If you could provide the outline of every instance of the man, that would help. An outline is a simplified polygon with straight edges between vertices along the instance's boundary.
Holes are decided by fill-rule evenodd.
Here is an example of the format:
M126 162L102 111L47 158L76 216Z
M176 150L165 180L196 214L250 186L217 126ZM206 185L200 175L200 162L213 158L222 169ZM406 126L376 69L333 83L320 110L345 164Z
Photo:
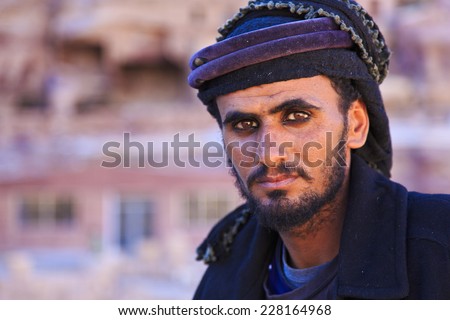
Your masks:
M229 161L239 189L247 201L217 224L197 252L209 266L195 294L198 299L450 299L450 196L413 193L389 179L392 162L392 153L388 121L378 86L387 74L390 53L379 29L367 12L357 3L347 0L282 1L252 1L220 30L222 36L217 43L198 52L191 60L190 86L199 89L199 96L220 126Z

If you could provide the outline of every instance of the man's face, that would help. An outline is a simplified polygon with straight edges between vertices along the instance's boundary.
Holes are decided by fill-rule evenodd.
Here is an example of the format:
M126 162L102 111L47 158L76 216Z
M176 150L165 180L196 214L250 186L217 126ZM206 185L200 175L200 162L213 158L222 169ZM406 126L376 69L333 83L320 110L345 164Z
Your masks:
M232 164L232 171L237 179L237 184L243 194L254 208L262 224L278 231L288 231L309 221L323 206L332 202L336 194L341 188L348 170L347 165L350 151L345 142L347 138L347 117L342 114L339 108L340 98L327 77L318 76L311 78L303 78L253 87L218 97L217 102L223 125L222 130L227 154Z

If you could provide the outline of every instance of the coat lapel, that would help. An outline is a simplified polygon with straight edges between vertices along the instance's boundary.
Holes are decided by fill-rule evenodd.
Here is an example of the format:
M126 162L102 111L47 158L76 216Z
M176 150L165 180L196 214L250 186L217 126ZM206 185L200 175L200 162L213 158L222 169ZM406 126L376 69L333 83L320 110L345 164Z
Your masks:
M342 298L383 299L401 299L408 295L409 288L407 276L406 257L407 201L407 190L402 186L391 181L370 168L357 155L352 158L348 208L341 241L340 262L338 277L338 295Z

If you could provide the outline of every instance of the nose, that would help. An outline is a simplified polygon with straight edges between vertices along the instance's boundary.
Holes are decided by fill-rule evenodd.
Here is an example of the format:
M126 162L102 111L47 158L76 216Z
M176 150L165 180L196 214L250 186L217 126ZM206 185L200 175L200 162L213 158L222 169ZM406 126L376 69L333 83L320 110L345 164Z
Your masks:
M261 163L270 168L277 167L280 163L288 161L288 149L292 147L290 142L286 140L283 134L280 133L278 129L268 127L267 129L261 130L258 141L258 154L260 162Z

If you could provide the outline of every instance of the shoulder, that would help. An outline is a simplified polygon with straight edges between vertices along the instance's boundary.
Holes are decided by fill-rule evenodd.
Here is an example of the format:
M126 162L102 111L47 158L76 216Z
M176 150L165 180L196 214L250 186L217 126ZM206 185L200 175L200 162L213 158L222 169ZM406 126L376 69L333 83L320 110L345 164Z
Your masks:
M260 299L264 297L263 285L267 270L277 239L277 234L259 225L255 216L247 206L243 205L231 212L215 225L205 240L197 250L198 255L197 259L202 260L209 265L194 295L194 299Z
M450 299L450 195L424 194L413 192L408 194L408 231L407 248L409 288L409 299Z
M202 260L207 264L215 262L220 258L228 254L236 236L247 224L250 218L251 212L247 205L243 204L228 214L217 223L211 230L207 237L197 249L197 260Z
M440 194L426 194L414 192L409 192L408 197L408 234L409 238L421 239L435 242L450 248L450 195Z

